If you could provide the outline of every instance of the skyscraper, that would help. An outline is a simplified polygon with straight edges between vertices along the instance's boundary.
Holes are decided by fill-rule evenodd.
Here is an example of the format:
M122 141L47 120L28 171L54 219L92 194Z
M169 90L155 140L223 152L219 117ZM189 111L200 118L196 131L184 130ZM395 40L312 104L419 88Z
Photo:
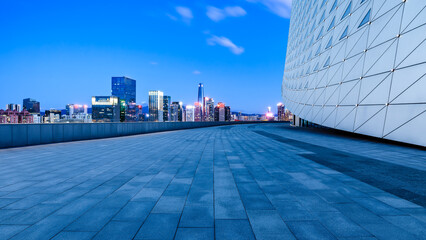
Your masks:
M198 86L198 100L197 98L198 105L195 105L195 108L201 108L197 111L196 109L195 112L195 121L203 121L204 111L204 100L205 102L204 95L204 88L203 83L199 83Z
M194 121L197 122L201 122L202 120L202 115L203 117L202 110L202 104L199 103L201 102L195 102L194 105Z
M186 121L189 122L194 122L195 107L191 105L187 105L186 108Z
M285 108L284 104L280 103L278 104L277 105L277 111L278 117L278 121L285 121Z
M92 118L93 122L119 122L120 120L120 111L119 98L115 96L95 96L93 97L92 98Z
M214 109L214 121L230 121L231 119L231 115L230 108L229 106L225 106L225 104L221 102L220 101Z
M149 91L149 121L162 122L163 120L163 93L162 91L154 90L153 91Z
M204 104L205 102L205 108L204 106L205 112L204 117L204 121L214 121L214 102L213 98L211 98L205 97Z
M36 101L35 99L27 98L25 99L23 99L23 108L29 112L29 113L34 114L39 114L40 112L40 102Z
M175 122L182 122L184 118L183 115L183 107L182 102L172 102L171 106L170 121Z
M120 122L129 121L133 121L136 117L136 80L124 76L122 77L112 77L111 82L112 95L118 97L120 102ZM124 105L122 104L124 100Z
M164 122L171 121L170 118L171 120L170 114L171 116L171 106L172 102L171 101L171 97L169 96L164 96L163 99L163 120Z
M20 111L21 106L19 104L15 104L11 103L12 104L7 104L6 109L7 110L15 111L20 112L21 110Z
M231 113L230 106L225 106L225 121L231 121L231 116L232 118Z
M136 104L136 80L124 76L122 77L112 77L112 88L111 86L113 96L117 96L120 100L125 100L126 105L127 105L132 102Z

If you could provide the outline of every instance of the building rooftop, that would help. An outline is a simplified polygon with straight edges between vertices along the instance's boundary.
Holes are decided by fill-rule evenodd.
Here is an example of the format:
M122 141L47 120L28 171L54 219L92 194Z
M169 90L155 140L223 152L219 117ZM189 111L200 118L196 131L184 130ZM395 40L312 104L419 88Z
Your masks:
M420 149L331 134L325 130L292 128L282 123L223 126L95 140L44 145L0 150L0 239L214 239L424 239L426 231L426 152Z

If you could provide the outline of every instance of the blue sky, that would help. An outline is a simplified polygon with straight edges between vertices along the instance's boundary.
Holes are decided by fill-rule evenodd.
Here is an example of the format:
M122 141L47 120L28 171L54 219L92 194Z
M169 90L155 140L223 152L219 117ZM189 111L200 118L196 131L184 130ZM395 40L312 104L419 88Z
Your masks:
M48 1L18 0L14 1L0 1L0 27L2 35L0 39L0 109L9 103L22 103L22 98L31 97L40 101L42 109L56 108L63 109L67 103L90 104L91 96L111 94L111 76L128 76L137 80L137 102L146 104L149 90L161 90L172 97L172 101L182 101L186 104L192 104L197 99L197 83L204 82L206 95L230 105L232 110L261 113L266 111L267 106L273 106L281 100L280 92L286 51L291 0L243 0L151 1L129 0L112 1L98 0Z

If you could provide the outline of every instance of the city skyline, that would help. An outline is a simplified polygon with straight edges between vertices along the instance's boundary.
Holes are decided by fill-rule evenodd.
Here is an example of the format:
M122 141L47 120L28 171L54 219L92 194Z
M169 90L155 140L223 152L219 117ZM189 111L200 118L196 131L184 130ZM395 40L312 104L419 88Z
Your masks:
M8 37L0 40L0 88L5 89L13 89L20 85L19 91L7 92L0 96L0 106L30 97L42 102L41 109L60 108L70 103L89 104L91 96L104 95L110 90L106 83L111 76L126 76L138 80L137 91L138 95L137 104L148 103L148 90L159 89L188 103L193 103L196 99L191 91L185 91L201 81L210 88L205 94L219 99L223 99L236 110L251 113L263 112L268 105L272 105L282 100L279 91L269 91L280 85L284 64L282 57L284 53L289 21L285 12L277 12L270 6L262 2L230 1L176 2L162 3L157 2L143 3L131 1L103 4L76 1L69 5L45 1L35 3L31 1L0 2L0 26ZM193 16L190 20L182 15L182 9L189 10ZM117 12L125 12L122 18L111 17ZM276 3L281 6L289 11L289 7L284 3ZM282 25L280 31L275 31L276 24ZM262 86L257 85L260 80L264 82ZM264 36L261 40L254 36ZM75 14L80 16L75 20Z

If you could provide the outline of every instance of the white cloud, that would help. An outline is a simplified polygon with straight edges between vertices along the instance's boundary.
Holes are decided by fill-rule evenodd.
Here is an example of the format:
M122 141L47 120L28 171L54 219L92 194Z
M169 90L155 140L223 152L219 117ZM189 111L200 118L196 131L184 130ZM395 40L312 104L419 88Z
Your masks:
M237 55L239 55L243 53L244 52L244 48L236 45L229 39L225 37L220 37L213 35L212 34L211 38L207 39L207 43L210 45L214 46L215 45L219 45L225 47L226 47L233 53Z
M181 16L182 20L188 23L193 19L193 15L191 9L187 8L188 7L177 6L176 8L176 12Z
M198 75L202 73L201 72L197 70L194 70L193 73L194 75Z
M149 63L152 65L157 65L158 63L159 62L155 62L153 61Z
M242 8L238 6L230 7L225 7L224 9L220 9L212 6L208 6L206 15L212 20L216 22L220 21L226 18L227 17L238 17L246 15L246 11Z
M260 3L264 5L272 12L281 17L286 18L290 18L292 0L246 0L249 2L256 3Z
M176 17L172 15L167 13L166 16L168 16L171 20L176 21L178 20L177 17Z

